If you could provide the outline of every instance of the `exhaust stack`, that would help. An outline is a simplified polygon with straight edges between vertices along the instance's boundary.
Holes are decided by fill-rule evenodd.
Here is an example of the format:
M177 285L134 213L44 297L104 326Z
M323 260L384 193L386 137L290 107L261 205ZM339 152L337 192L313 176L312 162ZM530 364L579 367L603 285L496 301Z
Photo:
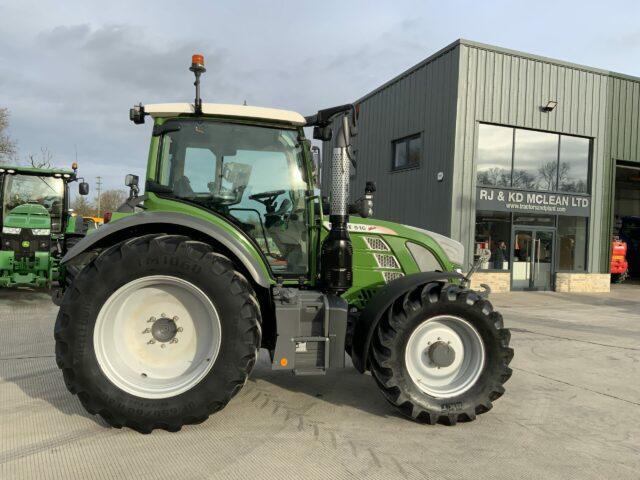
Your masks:
M321 253L321 278L328 291L338 296L348 290L353 282L352 258L353 254L348 229L349 174L352 154L350 148L351 127L347 111L343 116L336 141L336 145L333 149L331 165L330 202L330 217L331 229L322 246Z

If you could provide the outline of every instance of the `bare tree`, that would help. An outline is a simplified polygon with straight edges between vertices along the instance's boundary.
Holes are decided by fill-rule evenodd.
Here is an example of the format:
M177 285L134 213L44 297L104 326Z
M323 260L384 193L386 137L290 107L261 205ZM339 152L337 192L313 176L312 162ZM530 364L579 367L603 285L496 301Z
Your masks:
M126 190L116 189L111 189L103 192L100 196L100 213L116 211L124 202L128 196Z
M31 153L27 156L27 160L30 166L37 168L52 168L53 164L53 155L47 147L41 147L39 155Z
M8 127L9 123L9 111L5 108L0 108L0 160L4 160L12 158L15 153L16 149L15 142L11 139L6 131Z
M537 184L535 176L527 171L523 169L513 169L513 179L512 183L513 187L517 188L528 189L534 189Z
M504 186L510 186L510 173L508 170L497 167L495 167L477 173L477 181L479 185Z
M557 161L551 161L539 167L538 171L539 175L538 180L538 184L537 186L543 190L556 190L556 183L558 172L557 165Z
M84 196L78 196L71 202L71 207L76 214L83 217L88 216L96 216L96 209L94 205Z

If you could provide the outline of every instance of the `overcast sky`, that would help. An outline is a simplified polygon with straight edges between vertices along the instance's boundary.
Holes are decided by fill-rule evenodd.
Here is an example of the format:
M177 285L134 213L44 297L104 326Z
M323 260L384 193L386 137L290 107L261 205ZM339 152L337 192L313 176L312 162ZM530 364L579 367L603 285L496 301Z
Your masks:
M0 107L10 108L10 134L17 142L21 158L47 146L59 167L72 163L77 148L80 170L95 191L95 175L102 175L107 187L120 187L127 172L143 175L151 126L134 126L128 119L128 108L135 103L191 101L193 97L192 74L188 70L191 53L204 53L208 71L203 78L203 101L279 107L310 114L319 108L351 102L460 37L628 74L640 76L640 2L538 1L351 1L212 1L58 1L0 0Z

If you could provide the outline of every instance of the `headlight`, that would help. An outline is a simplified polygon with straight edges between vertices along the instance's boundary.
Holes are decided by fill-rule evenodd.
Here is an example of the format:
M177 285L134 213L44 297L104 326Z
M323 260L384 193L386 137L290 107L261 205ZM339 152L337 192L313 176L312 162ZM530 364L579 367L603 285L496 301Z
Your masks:
M32 229L32 231L33 235L38 236L49 236L50 234L50 229Z
M21 230L21 228L17 227L6 227L6 226L2 228L2 233L5 234L13 234L15 235L20 234Z
M424 247L415 243L409 242L406 245L421 272L426 272L439 270L443 269L431 251Z
M407 227L427 235L437 242L452 263L462 266L464 263L464 247L461 243L437 233L411 226Z

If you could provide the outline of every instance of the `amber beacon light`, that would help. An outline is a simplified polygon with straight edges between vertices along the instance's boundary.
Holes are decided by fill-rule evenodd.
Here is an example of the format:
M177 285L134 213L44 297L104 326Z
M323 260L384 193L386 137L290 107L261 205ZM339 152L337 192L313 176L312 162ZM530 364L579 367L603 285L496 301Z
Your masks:
M194 84L196 88L196 94L194 104L194 110L197 115L202 115L202 101L200 95L200 77L202 73L206 72L204 65L204 56L201 54L193 54L192 57L192 62L191 67L188 69L193 72L195 76L195 80Z

